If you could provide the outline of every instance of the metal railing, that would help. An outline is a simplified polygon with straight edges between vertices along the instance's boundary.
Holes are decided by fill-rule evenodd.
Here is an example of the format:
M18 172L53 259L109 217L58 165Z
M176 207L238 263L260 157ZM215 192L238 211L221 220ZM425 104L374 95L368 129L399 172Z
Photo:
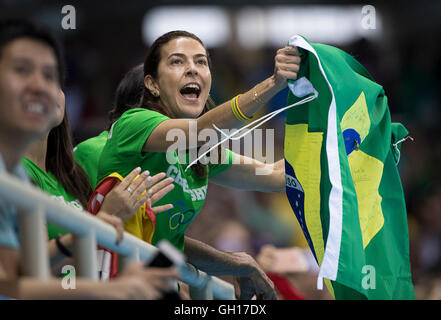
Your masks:
M47 244L47 232L45 227L46 221L70 231L73 235L74 241L73 245L75 264L78 276L98 281L97 262L97 244L116 252L122 266L131 260L149 261L158 249L126 232L121 242L116 246L117 232L112 226L101 221L92 215L80 210L68 206L52 198L42 191L31 185L27 185L7 173L0 173L0 199L13 205L20 209L18 220L23 268L24 275L38 278L44 281L50 278L50 271ZM190 295L192 299L220 299L231 300L235 299L233 285L216 277L211 276L187 263L178 270L182 281L190 285Z

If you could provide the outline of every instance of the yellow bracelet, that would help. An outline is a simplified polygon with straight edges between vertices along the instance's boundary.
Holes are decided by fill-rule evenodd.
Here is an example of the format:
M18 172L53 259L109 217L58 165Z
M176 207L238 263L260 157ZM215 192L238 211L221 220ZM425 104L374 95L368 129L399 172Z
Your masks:
M240 116L238 112L237 113L236 100L235 102L236 97L232 99L231 100L231 109L233 113L236 118L237 119L241 121L244 121Z
M244 122L251 119L252 118L248 117L245 115L243 113L240 109L238 103L238 99L240 95L240 94L238 95L232 99L231 103L232 111L236 118L241 121Z
M241 116L246 120L251 120L251 118L246 116L247 115L243 114L244 113L240 110L238 102L238 97L239 99L240 93L237 97L236 95L236 103L237 111L239 112L240 116Z

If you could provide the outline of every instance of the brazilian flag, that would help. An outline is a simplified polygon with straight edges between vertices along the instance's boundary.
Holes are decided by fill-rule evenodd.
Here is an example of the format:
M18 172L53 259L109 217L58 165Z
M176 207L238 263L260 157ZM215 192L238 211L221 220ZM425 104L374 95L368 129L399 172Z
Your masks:
M410 272L408 227L404 195L397 166L401 143L409 132L401 124L392 123L383 87L376 83L366 69L351 56L332 46L310 43L302 36L293 36L288 44L298 47L302 54L302 61L298 78L308 79L319 95L316 99L287 111L285 141L286 191L289 201L320 268L318 283L319 290L324 282L335 299L414 299L415 295ZM288 105L300 100L291 91L288 97Z

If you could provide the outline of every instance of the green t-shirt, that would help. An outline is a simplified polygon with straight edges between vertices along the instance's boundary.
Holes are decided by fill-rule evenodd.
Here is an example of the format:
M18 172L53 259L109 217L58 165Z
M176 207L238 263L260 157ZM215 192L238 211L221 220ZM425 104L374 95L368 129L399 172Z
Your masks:
M27 158L23 158L22 162L31 180L41 189L52 196L54 198L61 201L70 206L76 208L83 209L81 204L74 196L70 194L65 190L63 186L55 177L52 173L46 172L33 162ZM47 223L49 239L52 239L56 237L60 234L66 234L70 232L55 225Z
M97 179L97 171L98 165L102 150L107 141L108 131L103 131L100 135L86 140L77 145L74 149L74 153L75 159L81 166L85 171L89 178L90 184L93 191L96 187L98 182Z
M173 159L175 163L168 162L166 152L142 152L142 148L152 131L162 122L169 118L157 112L139 108L126 111L119 120L115 122L109 133L107 142L102 152L99 164L98 175L98 182L113 172L117 172L123 176L127 175L130 171L139 166L144 170L149 170L151 176L164 171L167 176L174 178L175 188L154 205L174 204L174 208L156 215L156 226L152 243L155 244L162 239L167 239L183 252L184 245L184 233L201 209L205 201L208 183L208 177L202 178L196 175L191 168L185 172L186 164L179 163L177 152L169 152L169 159ZM210 178L231 166L233 159L233 154L230 150L224 149L228 160L227 164L208 165L209 174Z

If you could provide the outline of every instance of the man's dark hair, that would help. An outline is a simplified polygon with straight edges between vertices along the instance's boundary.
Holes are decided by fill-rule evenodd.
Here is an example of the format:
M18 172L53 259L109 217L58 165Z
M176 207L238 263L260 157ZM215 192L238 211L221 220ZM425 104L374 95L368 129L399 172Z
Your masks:
M61 89L64 83L64 62L62 48L58 40L48 28L42 25L25 20L15 20L0 20L0 58L1 60L3 48L10 42L19 38L29 38L42 41L52 49L56 57L58 64L58 76Z

